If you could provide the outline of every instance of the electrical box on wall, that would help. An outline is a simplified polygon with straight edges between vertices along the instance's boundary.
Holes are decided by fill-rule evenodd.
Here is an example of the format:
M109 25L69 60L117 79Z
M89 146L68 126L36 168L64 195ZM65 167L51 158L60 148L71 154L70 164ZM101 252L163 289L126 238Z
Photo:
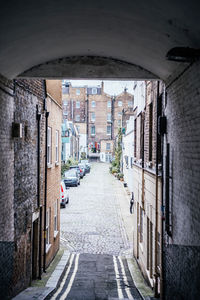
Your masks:
M15 138L22 138L22 123L17 123L13 122L12 125L12 137Z

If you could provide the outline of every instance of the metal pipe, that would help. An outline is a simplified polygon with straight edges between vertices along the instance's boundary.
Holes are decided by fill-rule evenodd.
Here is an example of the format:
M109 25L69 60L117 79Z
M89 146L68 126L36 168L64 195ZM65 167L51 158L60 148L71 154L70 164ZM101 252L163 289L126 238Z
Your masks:
M164 154L163 156L164 150L164 137L165 136L161 135L161 163L162 167L161 182L161 267L160 286L160 299L163 300L164 300L165 289L164 282L164 263L163 258L164 240L164 172L163 168L164 160ZM164 99L164 104L165 102L165 96L166 98L165 85L164 88L164 93L163 91Z
M43 228L44 234L44 245L43 262L43 271L46 272L46 220L47 202L47 148L48 130L48 122L49 112L46 112L45 116L46 118L46 124L45 141L45 178L44 195L44 230Z
M158 80L157 85L157 92L156 111L156 116L157 120L156 125L157 123L156 130L156 191L155 212L156 216L155 221L155 289L154 294L157 299L158 295L158 276L159 276L157 268L157 260L158 244L157 246L158 240L158 158L159 152L158 145L159 141L158 130L159 104L160 99L159 94L159 89L160 83Z

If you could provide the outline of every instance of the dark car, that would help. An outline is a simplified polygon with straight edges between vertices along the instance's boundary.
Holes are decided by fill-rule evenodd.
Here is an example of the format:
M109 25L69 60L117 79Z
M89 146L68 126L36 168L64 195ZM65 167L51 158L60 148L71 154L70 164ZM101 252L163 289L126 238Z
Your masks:
M65 171L63 180L64 180L65 185L66 187L71 186L78 186L80 183L80 178L76 169L71 169L67 171Z
M85 163L82 163L82 162L78 165L83 168L84 168L85 172L86 173L90 173L90 168L89 164Z
M69 167L71 168L69 169L76 169L78 173L80 178L83 178L84 174L85 176L85 172L82 168L81 169L79 165L74 165Z

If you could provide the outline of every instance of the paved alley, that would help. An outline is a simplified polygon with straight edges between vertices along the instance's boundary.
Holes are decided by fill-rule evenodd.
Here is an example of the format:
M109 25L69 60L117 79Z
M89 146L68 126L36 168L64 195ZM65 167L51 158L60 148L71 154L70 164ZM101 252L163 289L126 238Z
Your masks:
M91 300L96 299L142 299L132 280L126 260L123 256L131 251L130 243L127 235L121 215L120 200L127 201L121 183L112 176L109 172L108 164L94 163L90 173L85 176L79 187L70 188L70 200L66 208L61 209L61 246L71 252L67 266L66 271L59 287L51 299Z

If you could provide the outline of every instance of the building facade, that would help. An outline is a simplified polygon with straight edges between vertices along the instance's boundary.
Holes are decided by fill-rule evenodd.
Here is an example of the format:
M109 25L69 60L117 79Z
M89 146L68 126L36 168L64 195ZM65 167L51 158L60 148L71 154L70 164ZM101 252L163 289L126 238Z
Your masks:
M65 82L63 86L63 119L66 119L76 125L79 133L79 158L81 157L81 153L85 153L91 160L98 160L109 163L114 155L114 142L118 132L118 128L122 126L123 115L127 114L127 111L132 112L133 110L134 103L132 94L128 93L126 88L122 93L115 97L104 92L104 84L102 81L101 86L95 86L73 87L69 82Z
M44 242L45 244L44 249L45 253L45 257L44 268L48 266L57 252L59 248L60 232L60 193L61 171L61 135L62 113L62 84L60 80L46 80L46 90L47 94L46 101L46 107L49 114L48 118L47 139L47 181L46 202L44 206L44 212L46 215L44 219L45 235Z

